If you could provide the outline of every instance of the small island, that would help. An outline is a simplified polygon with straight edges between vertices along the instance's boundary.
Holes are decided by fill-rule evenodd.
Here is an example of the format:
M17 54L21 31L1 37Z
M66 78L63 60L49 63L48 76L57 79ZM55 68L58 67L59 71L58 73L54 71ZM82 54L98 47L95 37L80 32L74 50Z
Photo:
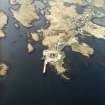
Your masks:
M33 0L10 0L11 5L20 5L20 7L16 10L15 10L11 8L11 12L13 13L14 18L17 18L15 19L23 25L23 26L27 27L31 27L32 26L32 22L38 19L39 19L39 17L36 12L34 5L32 5Z
M7 23L7 17L5 13L1 10L0 11L0 38L4 38L5 36L4 30L3 29Z
M0 65L0 76L5 76L6 75L8 70L8 66L6 64L2 63Z

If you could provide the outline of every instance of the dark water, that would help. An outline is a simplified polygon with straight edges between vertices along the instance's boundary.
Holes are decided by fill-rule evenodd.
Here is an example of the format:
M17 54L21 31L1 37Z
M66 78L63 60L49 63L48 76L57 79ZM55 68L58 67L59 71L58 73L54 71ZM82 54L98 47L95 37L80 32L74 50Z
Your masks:
M3 61L7 63L10 67L8 74L6 77L1 79L0 82L0 105L105 105L105 100L104 102L105 94L105 48L104 50L105 45L105 41L103 40L96 39L93 37L86 37L84 40L85 42L95 49L95 53L90 59L85 57L79 53L72 52L70 49L66 48L67 53L67 62L71 64L71 79L72 80L68 81L62 79L56 75L51 71L49 69L53 69L49 66L48 71L46 75L42 75L43 62L41 61L42 53L42 52L44 48L41 44L37 44L37 49L34 54L28 55L26 51L27 37L26 37L29 33L30 32L36 30L36 29L41 27L40 23L41 21L44 25L44 18L42 19L41 17L40 22L37 22L38 26L39 27L33 26L32 28L28 29L25 28L21 25L19 29L15 28L14 24L16 21L12 16L11 12L9 10L10 6L8 2L8 0L0 0L0 9L2 9L8 16L9 17L8 24L5 29L6 34L6 38L1 40L0 41L0 59L1 63ZM80 38L81 42L83 39Z

